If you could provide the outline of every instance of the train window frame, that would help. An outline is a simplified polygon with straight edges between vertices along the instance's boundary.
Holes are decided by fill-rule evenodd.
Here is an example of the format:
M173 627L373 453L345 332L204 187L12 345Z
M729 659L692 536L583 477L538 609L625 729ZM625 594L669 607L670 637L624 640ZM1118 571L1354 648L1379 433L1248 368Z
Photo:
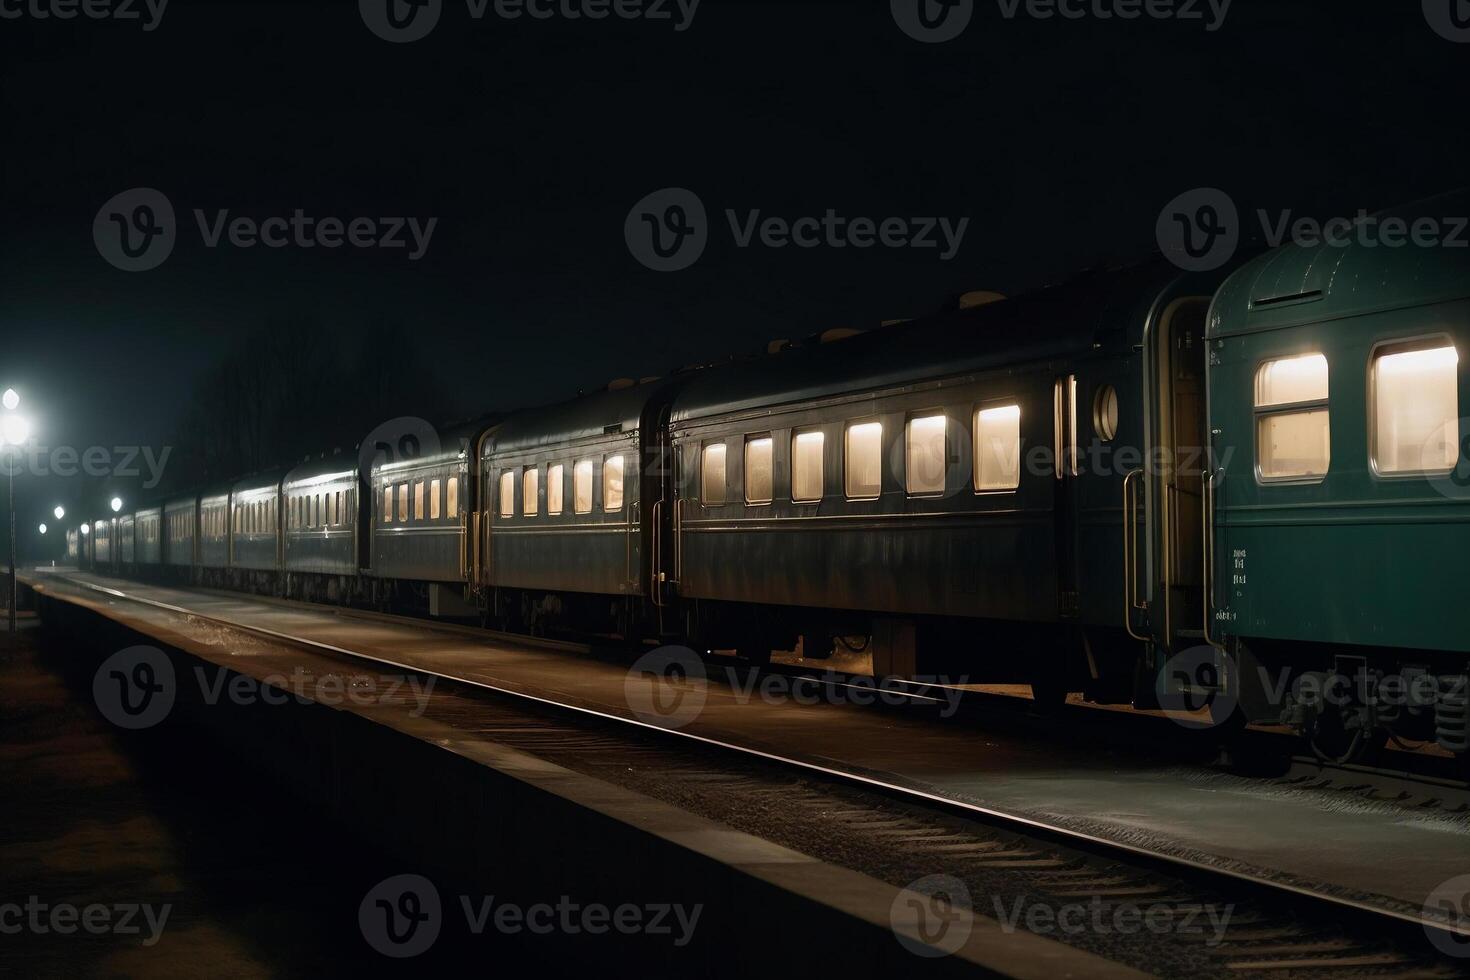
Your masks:
M408 489L409 485L407 481L403 481L398 483L396 494L398 501L398 524L406 524L409 520L409 502Z
M1462 359L1454 338L1443 332L1385 339L1376 342L1369 353L1366 380L1367 440L1370 469L1375 479L1387 481L1443 476L1455 472L1464 456L1461 439L1466 435L1460 429L1462 407L1460 397ZM1384 469L1379 461L1379 398L1378 373L1379 363L1386 357L1402 354L1436 351L1446 348L1454 352L1455 362L1453 390L1455 402L1453 413L1446 423L1453 426L1453 441L1455 457L1448 466L1438 468Z
M774 503L775 494L774 440L771 431L756 433L745 435L742 459L743 463L743 498L746 506L768 506ZM767 456L767 467L769 474L768 494L764 497L752 496L751 462L752 448L762 446Z
M393 517L393 484L389 482L382 485L383 513L383 524L388 525L394 524Z
M976 405L972 417L972 489L976 495L1013 494L1019 491L1022 477L1025 468L1022 454L1023 440L1022 426L1025 418L1025 412L1018 397L989 399ZM1014 449L1015 453L1014 482L1006 486L982 486L983 461L988 458L981 450L981 420L984 415L1004 411L1009 414L1014 411L1015 434Z
M430 520L437 520L441 519L442 508L441 504L442 490L442 479L434 478L429 481L429 499L428 503Z
M539 504L540 468L536 465L531 465L523 468L521 476L522 504L521 512L523 517L536 517L539 513Z
M446 518L452 520L458 519L459 513L459 479L457 475L452 475L447 479L445 504Z
M714 507L725 506L728 502L728 484L729 480L728 461L728 446L724 440L712 440L701 445L700 452L700 502L703 507ZM712 495L711 490L715 485L710 480L710 469L711 455L716 452L719 456L719 467L718 496Z
M561 462L548 464L546 484L547 514L550 518L563 515L565 500L565 464Z
M618 513L623 510L626 497L627 462L624 453L612 453L604 456L602 462L602 475L603 513ZM611 476L613 468L610 463L617 462L618 484L615 507L612 501L611 486Z
M595 494L596 480L596 462L594 458L586 457L573 462L573 504L574 514L581 515L592 514L596 506ZM581 504L581 490L585 478L586 504L585 509Z
M876 500L881 498L884 484L883 441L885 434L885 427L881 418L876 416L863 417L845 421L843 432L843 486L845 499L851 501ZM877 476L875 490L871 493L859 493L854 491L852 438L855 430L877 427L877 450L876 454Z
M790 495L792 503L805 504L820 503L825 494L825 430L818 428L794 429L791 434L790 453ZM798 477L802 455L800 448L803 439L816 438L816 495L797 496Z
M1116 386L1104 381L1096 387L1093 399L1093 428L1095 436L1103 443L1111 443L1116 439L1121 420L1121 403Z
M946 492L949 476L949 414L941 408L911 412L904 422L904 487L906 496L917 499L942 497ZM915 469L914 459L915 443L913 436L915 424L929 422L936 419L941 422L940 483L937 488L914 488L913 481Z
M517 481L517 468L503 468L498 477L497 512L500 519L509 520L515 518L515 488Z
M1257 484L1263 486L1304 485L1317 485L1323 483L1331 469L1332 456L1331 449L1332 436L1331 393L1332 363L1324 350L1308 350L1295 353L1284 353L1259 359L1252 374L1252 404L1253 470ZM1291 474L1279 476L1266 476L1262 469L1262 434L1264 425L1272 418L1310 415L1319 412L1327 413L1327 456L1322 474ZM1274 364L1309 358L1321 358L1327 369L1327 394L1323 397L1287 402L1260 403L1262 378L1267 368Z

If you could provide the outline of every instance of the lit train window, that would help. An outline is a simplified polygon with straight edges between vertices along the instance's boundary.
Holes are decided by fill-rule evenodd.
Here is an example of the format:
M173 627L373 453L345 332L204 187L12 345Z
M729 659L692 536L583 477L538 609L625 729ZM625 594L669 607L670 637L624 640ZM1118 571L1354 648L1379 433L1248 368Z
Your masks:
M448 481L446 492L446 516L451 519L456 518L458 513L458 481L457 477L450 477Z
M869 499L878 497L881 490L881 459L882 425L879 421L847 426L845 438L845 495L851 499Z
M726 445L722 442L705 445L702 452L700 496L704 506L720 506L726 503L727 493Z
M1372 378L1372 460L1377 473L1407 475L1451 472L1457 466L1460 454L1460 437L1458 397L1458 354L1455 347L1440 340L1382 347L1374 354Z
M983 409L977 412L974 427L974 487L977 492L1005 491L1018 489L1020 483L1021 461L1021 442L1020 431L1021 411L1019 405L1006 405Z
M552 464L548 469L547 491L548 514L553 516L560 515L563 510L564 488L564 464Z
M772 503L773 495L773 443L770 435L752 438L748 438L745 444L745 499L747 504L759 505Z
M507 470L501 473L499 494L500 500L499 514L503 518L509 518L514 516L514 497L515 473L511 470Z
M1330 464L1329 366L1324 354L1312 354L1268 361L1259 368L1255 382L1255 404L1257 419L1257 469L1261 482L1295 481L1321 479L1328 471Z
M622 510L624 499L624 456L608 456L604 461L603 482L603 495L604 511L610 513Z
M330 492L326 494L326 511L323 523L327 526L332 526L336 524L338 520L337 509L337 494Z
M425 514L425 483L422 479L414 482L414 507L413 512L415 521L420 521L424 520Z
M441 480L435 479L430 482L429 491L429 517L432 521L439 519L441 515Z
M574 513L579 514L586 514L592 512L593 500L593 486L594 464L591 459L584 459L576 462L574 466Z
M382 491L383 503L383 519L384 523L392 523L393 519L393 487L391 483L383 485Z
M1111 441L1116 437L1119 419L1119 402L1116 389L1111 385L1104 384L1097 390L1094 401L1094 430L1099 439L1105 442Z
M804 432L794 435L792 447L792 498L794 502L815 502L821 500L823 493L824 432Z
M523 471L523 514L528 517L537 515L539 507L539 466L530 466Z
M946 418L943 414L910 419L907 424L906 445L906 490L912 495L943 493L945 486L946 460Z

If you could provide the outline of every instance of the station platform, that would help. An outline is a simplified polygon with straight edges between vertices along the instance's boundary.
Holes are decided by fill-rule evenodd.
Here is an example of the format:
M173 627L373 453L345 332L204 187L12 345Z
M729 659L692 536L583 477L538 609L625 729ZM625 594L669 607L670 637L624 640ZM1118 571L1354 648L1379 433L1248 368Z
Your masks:
M1416 917L1435 888L1470 869L1470 814L1439 808L1416 808L1187 766L1153 766L1097 744L1058 745L966 724L944 724L842 702L841 693L813 698L746 690L715 675L689 686L698 710L674 726L649 715L627 663L433 624L257 597L160 587L69 572L26 579L40 594L95 609L144 629L169 629L143 608L95 589L113 588L244 626L313 640L406 666L621 718L677 728L680 733L796 758L812 766L864 774L923 794L1090 837Z
M384 855L408 857L402 870L432 879L446 923L466 896L567 893L585 905L662 904L701 910L701 927L686 948L641 937L618 947L589 942L583 961L603 959L656 972L676 969L699 976L752 975L778 963L801 972L902 975L1132 978L1143 975L1106 958L978 916L967 922L961 942L944 956L917 955L900 937L922 935L931 896L859 873L508 746L496 739L497 718L484 697L448 685L435 689L403 685L391 666L344 666L341 658L202 621L194 613L347 648L379 651L391 665L420 659L468 670L480 661L517 666L516 675L585 702L599 688L583 686L582 666L611 683L612 665L578 661L567 653L482 643L410 622L366 619L280 601L146 586L71 572L29 577L45 620L101 660L142 636L167 649L176 676L201 680L176 685L178 700L158 729L168 737L204 735L231 750L220 766L244 765L379 844ZM300 699L207 697L240 679L290 688ZM290 828L274 827L282 847L332 846L332 842L292 842ZM142 605L92 587L140 594L173 608ZM242 774L242 784L255 793L271 790ZM232 679L208 681L215 667L224 667Z

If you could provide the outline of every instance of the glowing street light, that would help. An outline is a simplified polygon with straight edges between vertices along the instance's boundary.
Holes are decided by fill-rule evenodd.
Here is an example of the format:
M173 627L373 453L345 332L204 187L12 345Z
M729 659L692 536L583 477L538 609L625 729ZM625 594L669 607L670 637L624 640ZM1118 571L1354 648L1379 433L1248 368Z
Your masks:
M20 400L19 396L13 388L7 388L0 399L5 409L9 411L13 411L18 407Z
M19 447L27 441L30 429L28 421L19 415L6 415L0 422L0 445L9 444Z
M19 394L12 388L7 388L0 397L5 413L0 419L0 448L8 443L20 448L28 440L30 429L28 421L17 413L20 402ZM8 618L9 630L13 635L16 631L16 612L18 593L15 565L16 540L15 527L14 484L15 463L11 460L11 465L7 466L8 478L9 571L10 587Z
M113 512L116 513L122 509L123 501L118 497L113 497L110 502L110 506Z
M80 532L83 536L87 536L90 532L90 526L87 522L80 525Z
M45 535L47 532L47 526L45 523L41 523L38 529L40 534Z
M59 505L54 508L53 512L55 519L59 521L63 519L65 515L65 509Z

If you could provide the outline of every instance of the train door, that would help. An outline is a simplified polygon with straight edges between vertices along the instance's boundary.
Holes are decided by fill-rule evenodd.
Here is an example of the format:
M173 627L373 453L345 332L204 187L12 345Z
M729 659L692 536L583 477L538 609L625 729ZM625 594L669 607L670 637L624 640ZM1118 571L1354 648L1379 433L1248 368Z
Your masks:
M1184 297L1165 308L1152 335L1148 361L1154 374L1154 450L1148 454L1148 495L1147 522L1151 544L1150 623L1154 639L1170 651L1204 643L1202 553L1203 475L1208 465L1205 390L1206 361L1205 328L1209 297Z

